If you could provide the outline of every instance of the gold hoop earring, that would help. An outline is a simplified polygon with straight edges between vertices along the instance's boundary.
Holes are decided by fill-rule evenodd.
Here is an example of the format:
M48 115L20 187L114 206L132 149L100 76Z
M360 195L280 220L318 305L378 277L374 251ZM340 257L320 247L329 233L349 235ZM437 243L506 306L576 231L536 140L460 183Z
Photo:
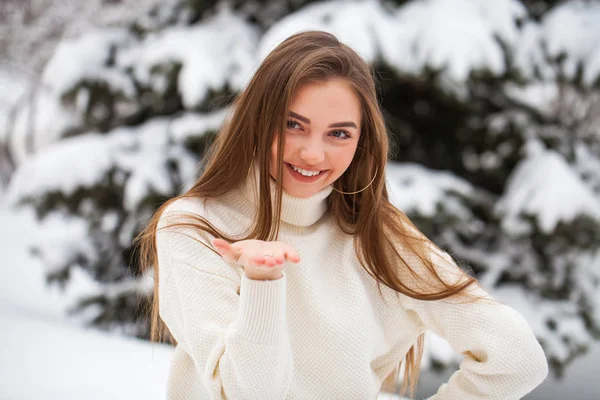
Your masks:
M333 183L331 184L330 185L334 191L335 191L341 194L346 194L350 195L359 193L367 189L374 181L377 176L378 172L378 168L376 166L375 169L375 173L373 177L367 186L360 190L352 192L346 192L335 189L335 186L334 188ZM366 151L368 151L366 149L361 147L356 147Z

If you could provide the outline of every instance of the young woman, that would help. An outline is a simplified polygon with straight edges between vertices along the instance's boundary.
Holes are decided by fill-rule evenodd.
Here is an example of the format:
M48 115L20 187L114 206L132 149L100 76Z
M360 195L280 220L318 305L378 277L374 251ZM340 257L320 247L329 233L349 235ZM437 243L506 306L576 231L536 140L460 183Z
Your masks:
M325 32L303 32L286 39L264 60L233 106L232 113L209 152L201 177L188 192L163 204L140 237L143 266L154 266L155 290L152 318L152 340L162 340L165 333L176 344L168 382L168 399L375 399L387 376L395 379L401 363L406 363L402 391L410 386L411 396L417 383L425 331L431 330L447 340L464 358L459 369L431 400L519 399L538 385L547 376L548 366L544 354L526 321L515 310L497 302L453 262L452 258L423 236L405 215L389 202L385 182L388 140L370 68L354 51Z

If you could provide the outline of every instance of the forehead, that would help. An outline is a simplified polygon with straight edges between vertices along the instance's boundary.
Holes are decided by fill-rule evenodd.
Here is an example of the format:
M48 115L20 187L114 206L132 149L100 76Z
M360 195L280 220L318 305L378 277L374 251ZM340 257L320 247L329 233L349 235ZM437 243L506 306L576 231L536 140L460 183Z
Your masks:
M344 79L333 79L321 82L314 82L308 83L300 87L292 99L291 110L310 119L312 124L320 122L327 123L345 121L352 121L360 124L361 108L360 101L353 88Z

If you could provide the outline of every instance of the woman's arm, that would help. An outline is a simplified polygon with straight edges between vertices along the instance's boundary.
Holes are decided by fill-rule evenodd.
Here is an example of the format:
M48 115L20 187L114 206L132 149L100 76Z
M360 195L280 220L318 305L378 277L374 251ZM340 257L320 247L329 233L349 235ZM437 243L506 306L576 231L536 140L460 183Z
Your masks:
M160 315L179 344L194 361L200 379L212 399L230 398L259 399L283 399L289 389L292 375L292 354L288 339L286 323L286 277L270 281L251 280L242 274L241 278L231 265L224 262L219 255L215 254L188 236L191 230L184 228L170 228L157 232L157 245L159 256L159 305Z
M505 400L520 399L540 384L548 375L548 365L543 351L526 320L515 310L496 301L479 286L471 287L467 291L476 295L483 295L487 299L474 304L458 299L431 301L416 300L403 295L405 307L415 312L425 328L446 339L456 352L464 356L459 369L429 400ZM459 269L446 253L440 254L436 249L433 258L436 265L445 265L441 276L457 276L446 273L449 267Z

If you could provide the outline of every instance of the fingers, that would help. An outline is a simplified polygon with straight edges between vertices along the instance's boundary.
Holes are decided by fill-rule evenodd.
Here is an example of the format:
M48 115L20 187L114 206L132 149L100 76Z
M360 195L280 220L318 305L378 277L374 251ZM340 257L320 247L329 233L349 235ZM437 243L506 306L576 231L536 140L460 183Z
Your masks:
M272 266L279 265L283 264L288 261L290 262L297 263L300 261L300 257L296 250L291 246L284 242L278 241L276 242L272 242L270 246L263 250L268 252L267 254L263 254L264 260L264 264L268 266ZM260 261L262 262L262 258Z
M284 242L262 242L258 247L255 241L248 240L231 244L223 239L217 238L213 238L211 241L218 253L228 262L235 262L250 263L256 266L267 266L271 267L284 264L286 261L296 263L300 262L300 257L297 251L291 246Z
M285 262L285 258L283 254L278 254L271 256L269 255L265 256L265 264L269 266L281 265Z
M285 258L284 256L280 254L281 255L258 255L254 257L251 258L251 261L255 263L255 265L259 266L262 265L271 266L280 265L284 263L285 262Z
M281 264L285 263L286 259L285 255L284 254L280 254L273 257L273 259L276 264Z
M290 254L286 252L286 259L291 262L296 263L300 262L301 260L300 256L296 253Z
M259 265L265 265L272 266L284 264L285 262L289 262L298 263L300 259L299 255L294 251L286 251L288 250L280 252L282 253L275 255L269 255L257 256L252 259Z
M288 245L287 245L284 252L284 255L287 261L293 262L296 263L300 262L301 258L297 251L292 247Z
M239 258L241 253L240 249L233 246L226 241L222 239L218 238L213 238L211 242L222 257L229 262L237 262Z
M218 250L223 249L223 250L227 250L229 247L230 246L228 242L222 239L218 238L213 238L211 242Z

